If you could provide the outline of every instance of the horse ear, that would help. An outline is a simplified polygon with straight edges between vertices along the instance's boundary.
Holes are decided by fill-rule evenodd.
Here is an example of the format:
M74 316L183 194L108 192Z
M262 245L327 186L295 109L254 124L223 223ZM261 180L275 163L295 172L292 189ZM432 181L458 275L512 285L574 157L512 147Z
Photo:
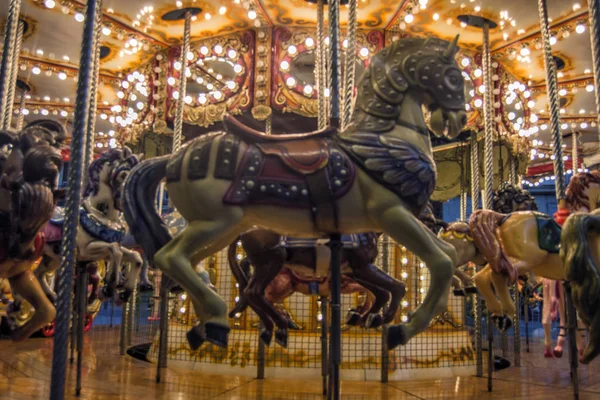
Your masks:
M132 151L127 146L123 146L122 150L123 148L122 158L125 159L131 156L132 155Z

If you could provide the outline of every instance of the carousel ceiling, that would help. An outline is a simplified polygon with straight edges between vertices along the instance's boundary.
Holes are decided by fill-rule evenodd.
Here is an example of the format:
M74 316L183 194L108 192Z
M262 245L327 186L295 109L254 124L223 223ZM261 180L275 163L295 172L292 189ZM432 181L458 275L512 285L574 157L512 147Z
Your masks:
M156 128L155 113L165 122L172 118L178 72L175 50L181 41L183 22L168 20L168 13L181 7L194 7L198 9L191 26L192 44L186 101L186 121L206 127L226 113L254 110L257 105L280 105L283 112L292 111L307 116L315 116L313 67L315 58L311 53L315 35L316 5L305 0L104 0L101 41L101 62L97 124L98 150L119 144L127 130ZM482 42L482 30L469 24L473 17L485 17L498 25L490 31L493 59L498 64L496 101L504 128L498 130L528 138L539 149L532 157L537 161L549 143L547 100L537 5L537 1L509 0L358 0L358 72L366 65L368 57L387 43L404 35L433 36L449 39L459 33L462 50L459 61L469 79L471 121L476 125L481 104L481 70L476 66ZM19 80L29 87L25 120L31 120L43 116L69 122L73 115L85 0L22 0L21 17L26 25L20 60ZM563 133L580 132L582 142L598 141L586 1L547 0L551 20L552 48L558 64ZM341 22L344 28L348 18L348 6L342 6ZM0 8L0 18L4 20L8 12L8 0Z

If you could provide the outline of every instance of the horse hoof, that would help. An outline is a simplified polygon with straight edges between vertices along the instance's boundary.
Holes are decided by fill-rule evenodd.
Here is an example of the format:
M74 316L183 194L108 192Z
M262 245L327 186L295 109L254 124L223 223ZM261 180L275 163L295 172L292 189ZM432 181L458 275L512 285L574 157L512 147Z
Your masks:
M184 291L182 287L178 285L173 285L170 290L171 294L173 294L178 295L183 293Z
M284 348L287 348L288 342L288 334L287 330L283 329L278 329L275 334L275 340L277 344Z
M552 353L556 358L561 358L563 354L563 349L561 348L555 347Z
M186 334L186 337L192 351L197 350L205 341L204 334L200 325L196 325L189 330Z
M464 289L454 289L453 292L454 296L460 297L464 297L466 294L466 290Z
M140 293L151 292L155 291L154 290L154 286L152 284L148 283L138 284L138 289Z
M553 353L550 348L551 347L547 346L545 347L544 356L546 358L551 358L553 357ZM562 354L561 355L562 357Z
M121 291L119 291L119 299L124 303L128 302L132 294L132 291L128 289Z
M375 314L373 313L368 316L365 324L365 328L369 329L373 328L377 328L383 325L383 317L379 314Z
M477 294L479 293L476 287L474 286L469 286L465 288L464 287L464 292L468 294Z
M393 325L388 327L387 344L388 350L391 350L395 348L400 345L404 345L408 342L408 338L406 332L406 328L402 325Z
M273 334L273 332L269 330L265 329L262 329L260 333L260 339L266 346L270 346L272 340Z
M288 329L293 330L303 330L304 328L296 323L296 322L292 320L288 320Z
M228 346L228 335L230 328L224 325L211 322L207 322L205 325L206 336L206 340L215 345L225 348Z
M358 326L361 324L362 320L362 316L354 309L350 309L348 312L346 319L346 325L351 326Z

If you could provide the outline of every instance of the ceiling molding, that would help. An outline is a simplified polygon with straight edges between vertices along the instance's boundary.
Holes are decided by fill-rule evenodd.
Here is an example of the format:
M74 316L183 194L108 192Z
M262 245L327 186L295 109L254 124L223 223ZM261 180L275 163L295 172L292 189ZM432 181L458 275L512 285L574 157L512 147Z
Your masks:
M564 85L568 85L586 83L590 81L593 83L594 78L592 74L588 74L577 77L570 78L557 81L559 86ZM538 83L529 86L530 89L546 89L546 82L545 80Z
M533 40L537 38L541 37L541 33L540 29L538 29L521 37L499 46L492 49L491 52L493 54L497 53L519 44L527 40ZM549 30L555 29L559 29L579 19L586 19L587 22L588 15L588 11L585 10L573 15L569 16L557 21L553 21L549 26Z
M402 0L402 1L396 12L390 21L384 28L385 31L391 30L397 22L408 5L410 1L411 0Z
M50 69L54 72L60 72L57 70L61 70L65 72L69 72L77 74L79 73L79 68L71 64L63 64L58 61L53 61L34 57L28 54L20 54L20 62L24 62L29 65L33 65L44 66ZM99 76L102 81L109 82L116 81L120 82L121 80L120 76L100 71Z

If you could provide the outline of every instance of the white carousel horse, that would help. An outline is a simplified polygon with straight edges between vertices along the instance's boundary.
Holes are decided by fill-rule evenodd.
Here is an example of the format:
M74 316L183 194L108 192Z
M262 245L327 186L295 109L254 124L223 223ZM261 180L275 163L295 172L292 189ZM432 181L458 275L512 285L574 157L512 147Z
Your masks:
M120 246L126 231L126 227L121 218L121 195L126 177L139 162L138 157L127 148L109 150L91 163L80 209L80 220L77 238L77 261L85 263L105 259L109 260L107 275L105 279L106 284L101 292L107 297L112 297L114 290L119 283L123 261L131 264L130 270L127 274L119 300L126 301L132 292L144 262L139 253ZM56 300L56 294L44 277L60 267L60 247L63 229L63 210L59 210L45 227L46 241L42 262L35 272L44 290L51 300ZM96 293L92 292L88 301L93 302L97 297ZM92 274L91 282L93 285L96 277Z
M193 265L229 244L239 235L256 225L286 236L314 238L336 233L384 232L424 261L431 272L431 284L423 302L407 323L389 326L389 349L407 343L412 337L427 328L432 318L446 308L450 284L456 261L456 250L440 239L417 219L435 188L436 175L429 130L426 125L422 106L432 111L430 125L435 134L455 138L466 124L463 76L456 62L457 40L451 43L433 38L403 38L375 55L358 85L357 103L351 126L341 133L332 128L319 133L267 136L243 126L231 117L226 118L226 130L198 137L175 154L144 161L132 171L126 183L124 207L127 224L151 261L185 289L192 301L199 323L186 334L190 345L195 350L206 340L226 347L229 325L226 303L195 273ZM156 210L154 199L158 185L163 178L167 179L169 199L190 224L173 239Z

